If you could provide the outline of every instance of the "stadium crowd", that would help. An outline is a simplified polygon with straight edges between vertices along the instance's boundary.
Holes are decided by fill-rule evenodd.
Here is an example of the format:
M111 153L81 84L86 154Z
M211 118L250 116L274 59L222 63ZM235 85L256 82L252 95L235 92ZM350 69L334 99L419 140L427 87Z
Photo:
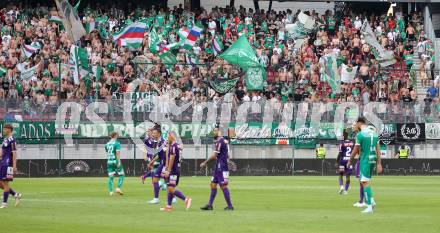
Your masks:
M69 55L72 42L60 25L50 19L58 14L54 4L30 6L12 2L6 7L0 10L1 28L0 58L1 76L0 99L16 99L38 104L54 104L61 99L88 102L98 99L110 101L126 91L130 83L138 77L132 58L143 54L154 64L148 72L139 76L142 81L136 92L156 92L163 93L171 89L179 90L176 98L183 101L194 101L219 100L223 97L209 86L209 79L242 77L230 97L236 101L254 101L267 100L274 104L280 104L286 101L313 101L333 102L356 101L363 104L373 101L397 102L402 101L411 102L417 99L416 87L417 77L421 77L425 86L432 86L428 95L440 106L438 95L439 77L433 82L435 76L432 72L433 43L424 36L422 18L420 12L412 12L409 16L397 11L394 16L358 14L349 9L337 14L327 11L324 16L312 11L304 12L318 21L319 29L309 35L301 46L286 33L285 25L295 22L299 13L288 10L281 12L256 12L252 9L224 7L188 12L180 6L169 9L141 9L134 6L123 8L113 5L80 6L78 13L84 24L91 23L97 18L105 16L109 19L102 25L104 30L93 30L81 39L81 46L86 48L90 65L104 67L100 78L93 76L83 77L78 85L74 84L72 74L63 71L60 85L58 59L64 64L69 64ZM111 34L139 19L145 20L161 36L160 49L165 49L167 45L178 41L180 29L190 30L195 21L201 22L205 29L191 52L179 47L174 52L179 63L173 66L162 65L160 58L149 49L149 31L145 36L140 50L132 51L113 42ZM212 47L212 41L215 36L221 40L225 50L242 35L246 36L255 50L259 61L267 70L267 85L263 91L247 91L242 72L238 67L229 65L216 54ZM358 73L352 83L341 83L341 92L336 94L320 76L319 57L333 51L338 52L337 65L344 63L350 67L358 66ZM360 29L365 18L369 20L380 44L388 50L393 51L397 62L383 71L375 59L371 49L360 34ZM25 63L29 67L38 65L36 74L28 80L20 79L20 68ZM22 48L24 44L40 48L30 58L24 57ZM423 60L419 70L410 72L415 54Z

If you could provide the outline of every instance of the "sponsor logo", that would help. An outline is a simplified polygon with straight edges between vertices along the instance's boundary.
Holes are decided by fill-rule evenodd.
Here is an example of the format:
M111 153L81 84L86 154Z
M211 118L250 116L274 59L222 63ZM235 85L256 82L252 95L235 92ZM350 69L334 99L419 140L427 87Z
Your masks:
M439 139L440 137L440 124L436 124L435 123L431 124L426 124L426 135L428 139Z
M76 161L72 161L66 165L66 171L69 173L84 172L88 173L90 171L90 167L89 166L85 161L79 160L74 160Z

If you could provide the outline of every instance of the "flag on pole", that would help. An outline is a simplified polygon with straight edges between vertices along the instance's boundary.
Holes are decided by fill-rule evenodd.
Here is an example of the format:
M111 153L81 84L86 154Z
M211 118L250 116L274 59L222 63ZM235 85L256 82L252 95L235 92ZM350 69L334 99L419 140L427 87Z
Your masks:
M78 9L80 5L81 1L82 0L80 0L76 3L78 4L75 4L74 9L75 14L79 15L78 14Z
M77 13L75 12L73 8L67 0L55 0L57 6L58 12L62 20L64 28L73 41L74 42L76 42L80 40L82 36L86 35L86 32Z
M233 43L229 48L220 55L220 57L227 61L227 62L231 64L240 66L242 69L247 70L248 67L259 67L260 65L257 58L255 53L245 36L241 36L238 40Z
M159 42L160 40L158 34L157 35L156 31L154 27L153 28L149 35L149 49L151 52L155 54L159 52L160 48L159 47Z
M93 66L92 71L97 81L99 81L101 79L102 73L102 67L99 65L95 65L97 66Z
M141 47L142 43L146 30L147 26L146 23L142 22L135 22L130 24L124 28L119 32L113 35L113 39L118 45L128 47L132 49L138 49Z
M31 45L29 45L23 44L22 47L22 53L28 58L32 56L39 48L35 47Z
M380 65L384 67L395 64L396 63L396 59L394 57L394 53L393 51L385 50L380 44L377 40L377 39L369 23L367 20L365 20L360 30L361 33L364 37L365 42L370 46L372 53L380 64Z
M338 93L339 93L340 89L340 77L337 66L336 58L336 54L337 53L333 52L325 55L320 58L321 68L320 72L321 74L321 80L327 82L330 86L333 92Z
M221 50L222 52L224 46L223 45L222 41L217 37L213 39L213 44L212 48L213 46L214 55L216 56L221 53Z
M203 26L200 24L195 24L191 29L184 43L184 48L188 50L191 50L194 46L196 42L199 38L203 30Z
M78 59L77 50L75 45L72 45L70 51L70 55L69 62L71 74L73 78L75 84L78 85L79 83L79 74Z

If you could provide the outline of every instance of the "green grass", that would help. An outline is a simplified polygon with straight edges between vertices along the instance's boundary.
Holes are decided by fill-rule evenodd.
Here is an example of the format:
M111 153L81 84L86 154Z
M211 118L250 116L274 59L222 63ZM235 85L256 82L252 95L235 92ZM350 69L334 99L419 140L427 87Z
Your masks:
M214 212L202 212L198 208L206 203L209 196L209 177L182 177L179 188L187 195L193 196L193 207L188 211L184 210L183 202L179 200L172 213L160 213L158 204L154 206L146 204L152 195L151 184L141 185L138 178L127 178L123 188L127 195L110 197L106 193L106 178L74 178L16 179L11 186L24 194L21 206L13 207L13 198L8 209L0 209L0 229L4 232L36 232L72 233L91 232L107 233L160 232L192 233L205 232L209 233L222 232L230 233L265 232L275 233L286 232L307 232L313 233L330 232L339 233L352 231L358 233L365 232L372 233L411 232L436 233L440 232L440 177L374 177L373 189L378 207L373 215L361 215L359 209L351 206L358 199L359 185L354 181L348 196L337 195L338 186L337 177L233 177L230 187L232 199L236 212L224 212L225 202L220 189L214 204ZM165 192L161 191L162 204L165 199Z

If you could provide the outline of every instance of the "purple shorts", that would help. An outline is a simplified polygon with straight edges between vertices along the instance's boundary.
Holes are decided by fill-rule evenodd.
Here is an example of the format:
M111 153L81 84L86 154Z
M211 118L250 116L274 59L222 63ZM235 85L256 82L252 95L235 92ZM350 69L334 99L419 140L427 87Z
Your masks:
M178 185L180 177L180 173L172 173L165 179L166 181L167 186L176 187Z
M0 180L3 181L13 181L13 167L12 167L5 165L0 165Z
M229 171L215 171L211 179L211 182L217 184L223 185L227 185L229 180Z
M338 170L340 174L349 175L353 174L353 166L347 167L347 163L341 163L340 165L339 163Z

